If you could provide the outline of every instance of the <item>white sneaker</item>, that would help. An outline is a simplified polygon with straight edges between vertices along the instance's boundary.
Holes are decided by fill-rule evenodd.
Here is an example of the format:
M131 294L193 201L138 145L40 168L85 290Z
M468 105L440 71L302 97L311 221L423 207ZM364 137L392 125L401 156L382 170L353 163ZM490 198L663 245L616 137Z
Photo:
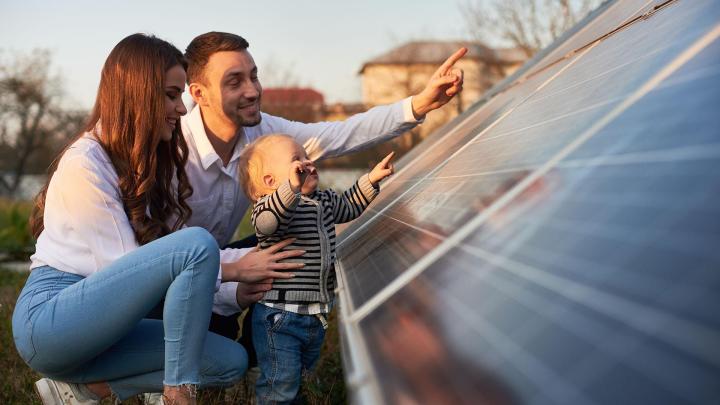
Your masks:
M144 393L143 395L142 393L143 400L143 404L146 405L163 405L164 403L162 397L162 393Z
M88 397L81 393L77 385L54 380L47 378L43 378L35 382L35 389L41 400L44 405L94 405L99 404L99 401Z

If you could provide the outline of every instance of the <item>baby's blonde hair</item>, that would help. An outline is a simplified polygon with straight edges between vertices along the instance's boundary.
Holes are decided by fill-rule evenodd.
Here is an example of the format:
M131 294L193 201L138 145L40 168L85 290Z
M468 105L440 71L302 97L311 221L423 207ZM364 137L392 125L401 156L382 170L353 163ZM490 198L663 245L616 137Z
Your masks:
M294 138L286 134L269 134L260 137L245 147L240 156L239 161L239 180L245 194L254 203L261 197L266 194L267 188L263 183L264 169L263 161L270 156L264 148L280 139L288 139L296 143Z

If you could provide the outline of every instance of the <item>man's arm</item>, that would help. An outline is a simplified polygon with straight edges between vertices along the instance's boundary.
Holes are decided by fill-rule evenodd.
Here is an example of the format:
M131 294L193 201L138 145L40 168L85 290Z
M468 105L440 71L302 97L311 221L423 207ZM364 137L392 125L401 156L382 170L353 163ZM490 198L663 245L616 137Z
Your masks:
M425 87L419 94L393 104L375 107L363 113L357 114L343 121L305 124L288 120L263 113L260 126L245 129L251 140L260 135L270 133L286 133L295 137L305 148L311 160L317 160L346 154L365 149L398 136L413 128L422 121L427 113L444 105L462 90L463 74L461 70L452 66L467 52L467 48L461 48L444 62L432 76Z
M315 161L342 155L362 150L394 138L414 128L420 122L413 117L410 106L411 102L409 98L393 104L375 107L365 112L354 115L343 121L310 123L309 124L292 121L263 113L261 124L257 127L245 129L247 134L253 134L252 139L263 134L274 133L284 133L292 136L305 148L309 159Z

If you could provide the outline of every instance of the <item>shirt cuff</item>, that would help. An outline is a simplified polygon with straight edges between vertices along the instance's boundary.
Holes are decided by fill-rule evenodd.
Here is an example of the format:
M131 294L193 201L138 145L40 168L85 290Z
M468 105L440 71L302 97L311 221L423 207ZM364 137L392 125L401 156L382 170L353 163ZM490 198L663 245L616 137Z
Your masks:
M376 197L379 192L379 183L375 186L373 186L369 179L369 173L364 175L359 178L357 183L359 188L361 192L369 201L371 201Z
M238 260L254 248L226 248L220 250L220 259L221 265L216 284L213 307L213 312L223 315L231 315L244 310L238 305L236 293L238 282L228 282L222 283L222 263L230 263Z
M281 184L277 191L279 197L282 202L288 210L294 210L301 195L301 192L294 193L290 184L289 178L288 181Z
M255 248L225 248L220 250L220 263L230 263L238 261L241 258L254 249Z
M213 312L225 316L233 315L242 311L242 309L237 302L237 297L236 293L238 284L237 282L226 282L221 284L213 299Z
M419 119L415 118L412 108L412 101L413 95L402 100L402 106L404 118L404 122L415 123L419 124L425 122L425 116Z

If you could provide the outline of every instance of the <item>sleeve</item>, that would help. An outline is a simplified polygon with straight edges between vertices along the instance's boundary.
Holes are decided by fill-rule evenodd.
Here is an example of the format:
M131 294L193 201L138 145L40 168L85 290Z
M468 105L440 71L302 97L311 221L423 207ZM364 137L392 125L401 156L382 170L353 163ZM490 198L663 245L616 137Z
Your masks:
M215 294L213 300L213 305L212 312L224 316L228 316L242 312L244 308L240 307L237 301L236 291L237 291L238 282L225 282L220 284L219 288Z
M318 160L346 154L362 150L396 137L417 126L423 120L417 121L412 112L411 97L393 104L375 107L365 112L354 115L344 121L312 123L308 124L287 120L282 118L264 114L260 126L261 133L285 133L294 137L303 145L311 160Z
M269 195L262 198L254 205L251 220L257 234L266 236L273 235L283 235L286 231L288 225L293 218L300 194L292 191L289 181L282 183L276 191Z
M225 316L233 315L240 312L244 309L238 305L236 293L238 282L226 282L221 283L214 296L213 303L213 312ZM226 263L234 262L236 261L253 249L254 248L230 249L221 249L220 254L220 263Z
M117 185L117 176L111 166L100 161L94 161L85 155L75 155L64 161L58 173L56 188L65 210L68 214L67 220L88 247L95 261L96 272L138 247L132 227L124 209Z
M333 210L335 223L342 223L350 221L358 217L367 207L370 203L377 195L380 190L373 186L369 179L369 175L367 174L361 177L352 187L344 192L340 195L331 190L326 190L330 195L333 202Z

